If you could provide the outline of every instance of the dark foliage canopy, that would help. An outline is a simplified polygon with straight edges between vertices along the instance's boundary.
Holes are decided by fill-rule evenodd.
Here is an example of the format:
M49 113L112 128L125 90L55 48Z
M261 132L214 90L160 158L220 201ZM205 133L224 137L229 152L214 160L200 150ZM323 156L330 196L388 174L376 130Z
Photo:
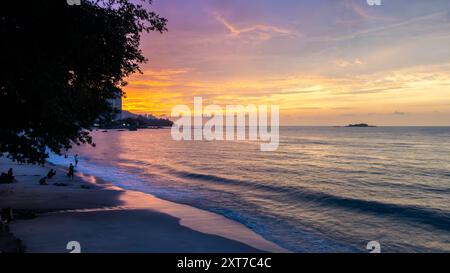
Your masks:
M133 1L123 0L92 0L81 1L81 5L68 5L67 0L34 0L32 1L1 1L0 7L0 154L22 163L43 164L50 151L60 154L69 149L74 145L94 144L88 130L95 121L111 118L113 111L107 100L124 95L121 88L126 85L125 78L135 72L140 71L138 66L146 61L140 49L140 37L143 32L157 31L163 33L166 29L166 20L148 9L152 0Z

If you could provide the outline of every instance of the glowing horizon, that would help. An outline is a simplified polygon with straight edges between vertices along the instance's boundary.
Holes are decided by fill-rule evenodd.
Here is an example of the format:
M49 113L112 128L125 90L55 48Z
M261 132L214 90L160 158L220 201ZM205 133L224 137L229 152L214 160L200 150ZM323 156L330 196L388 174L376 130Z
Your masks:
M172 107L179 104L192 105L194 96L202 96L208 104L228 105L233 104L274 104L280 106L281 125L342 125L350 123L364 122L379 125L450 125L450 5L448 1L435 0L432 5L426 1L385 1L382 7L368 6L365 0L318 1L283 1L283 6L275 1L251 1L155 0L152 9L169 19L169 33L144 35L142 42L143 52L151 61L143 67L144 74L130 77L123 109L138 113L147 113L157 115L169 115Z

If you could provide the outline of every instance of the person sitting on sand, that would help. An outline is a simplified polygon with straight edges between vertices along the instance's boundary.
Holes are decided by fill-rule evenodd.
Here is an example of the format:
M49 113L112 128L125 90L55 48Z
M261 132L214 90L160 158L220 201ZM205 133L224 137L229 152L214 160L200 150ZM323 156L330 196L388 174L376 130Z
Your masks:
M7 208L5 209L1 209L0 212L0 218L2 223L5 224L9 224L13 219L13 212L12 208Z
M9 184L9 183L13 183L15 180L15 178L13 174L13 170L14 169L10 168L7 173L2 173L0 177L0 183Z
M47 177L44 177L40 179L39 184L42 185L48 185L47 181Z
M10 179L9 179L7 174L5 173L1 173L0 178L0 184L6 184L11 183Z
M47 176L48 179L52 179L56 174L56 170L55 172L52 168L48 173Z
M73 164L70 164L68 173L67 174L68 178L69 177L72 181L74 177L74 168Z

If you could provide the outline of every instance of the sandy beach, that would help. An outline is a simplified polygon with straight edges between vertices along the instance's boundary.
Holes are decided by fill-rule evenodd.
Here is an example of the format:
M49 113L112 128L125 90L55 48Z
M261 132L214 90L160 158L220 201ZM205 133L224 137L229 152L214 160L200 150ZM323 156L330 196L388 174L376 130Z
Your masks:
M286 252L286 250L266 240L243 225L216 214L188 206L166 201L144 193L122 189L95 177L77 173L73 181L67 178L65 169L48 163L45 167L15 164L4 158L0 158L0 171L4 172L13 167L17 182L13 184L0 184L0 208L13 208L18 215L9 226L10 233L21 241L29 253L68 253L67 244L72 241L80 242L82 253L202 253L206 252L219 253L230 253ZM46 187L39 185L39 180L46 175L51 167L58 172ZM63 186L54 186L55 183L67 184ZM1 239L8 241L7 235Z

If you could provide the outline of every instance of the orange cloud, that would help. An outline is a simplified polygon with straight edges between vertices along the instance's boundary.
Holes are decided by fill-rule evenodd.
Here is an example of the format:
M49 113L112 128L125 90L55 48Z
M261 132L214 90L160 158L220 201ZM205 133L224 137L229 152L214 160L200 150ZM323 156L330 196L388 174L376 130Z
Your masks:
M172 107L179 104L191 105L194 96L200 95L204 97L205 103L222 105L233 104L272 104L279 105L283 115L289 115L296 112L299 116L311 112L322 115L334 115L338 112L347 114L367 111L381 113L385 111L391 113L399 111L413 112L416 105L427 103L431 104L436 101L445 101L450 104L450 99L445 99L450 89L450 64L444 65L411 68L367 75L334 77L319 75L310 75L304 74L270 77L264 79L250 78L223 80L199 79L189 72L148 71L143 75L137 76L126 89L127 97L124 101L124 109L139 113L150 113L158 115L166 115L170 114ZM140 76L150 78L164 75L161 80L147 79L138 80Z
M299 36L299 34L294 32L291 30L284 28L268 25L258 24L251 26L240 28L232 24L227 20L219 13L214 13L216 20L223 24L230 33L233 36L237 37L246 34L255 35L263 40L267 40L271 38L276 35L290 35Z

